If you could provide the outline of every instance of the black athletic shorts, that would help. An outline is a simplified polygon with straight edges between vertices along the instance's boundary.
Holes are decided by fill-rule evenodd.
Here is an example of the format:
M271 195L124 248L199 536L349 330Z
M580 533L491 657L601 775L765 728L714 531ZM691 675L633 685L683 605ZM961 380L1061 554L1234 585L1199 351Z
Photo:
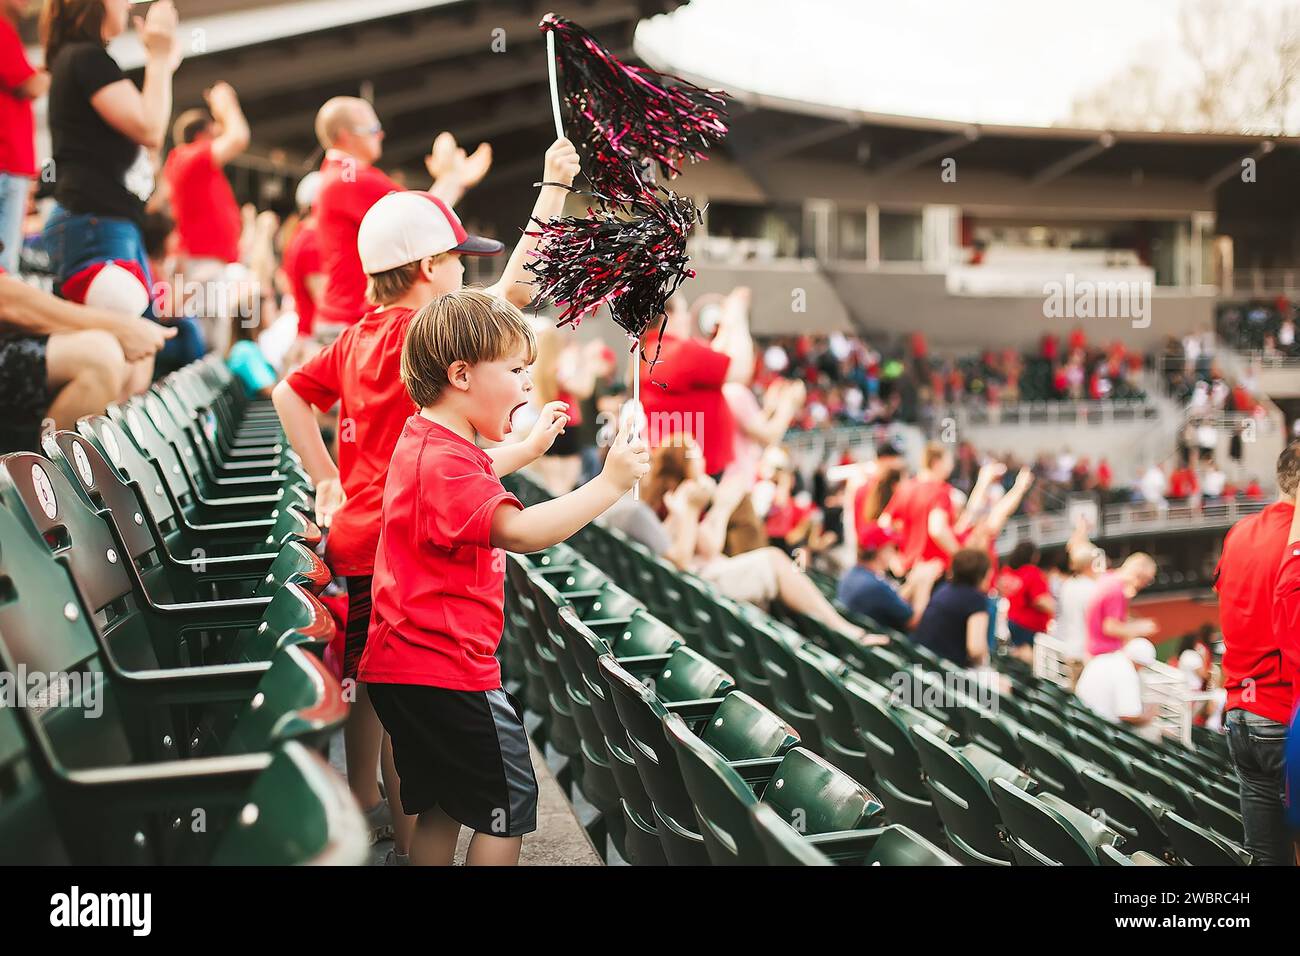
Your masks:
M538 787L533 770L528 740L517 701L501 688L487 691L463 691L419 685L368 683L369 698L392 741L396 769L401 782L401 801L406 814L416 814L438 807L461 824L481 833L505 837L521 836L536 829Z
M45 417L52 399L47 386L48 376L46 358L48 336L33 336L0 334L0 404L5 410L6 424L39 424Z

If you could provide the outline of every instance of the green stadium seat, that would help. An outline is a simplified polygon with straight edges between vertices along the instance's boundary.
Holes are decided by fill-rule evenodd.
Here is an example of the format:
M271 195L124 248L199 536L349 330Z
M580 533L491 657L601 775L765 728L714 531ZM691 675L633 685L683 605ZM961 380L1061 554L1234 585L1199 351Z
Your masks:
M1090 806L1089 797L1081 776L1082 771L1087 768L1095 768L1091 762L1066 750L1055 740L1022 727L1017 734L1017 741L1025 760L1025 766L1044 790L1052 793L1066 802L1076 806Z
M932 842L904 826L894 825L857 831L850 835L844 835L832 844L835 860L822 851L829 846L803 836L781 818L780 814L764 803L759 803L752 808L752 824L770 865L789 866L863 865L868 866L959 866L958 862Z
M1126 839L1125 848L1131 852L1143 850L1163 857L1169 847L1169 840L1163 829L1161 821L1168 808L1152 797L1106 775L1097 768L1086 768L1079 774L1089 799L1088 804L1095 815L1098 811L1104 814L1101 818L1106 824L1121 833Z
M864 746L866 757L873 770L876 792L883 800L889 820L909 827L935 840L942 840L942 827L932 799L922 780L921 766L908 730L914 723L926 726L939 736L946 730L931 718L913 709L890 705L888 689L851 674L845 682L846 697Z
M298 543L287 544L248 596L233 600L172 600L173 586L196 586L186 575L158 563L141 571L135 561L143 554L123 554L108 524L92 511L54 464L32 453L14 453L0 458L0 501L12 508L15 519L36 542L44 542L73 580L87 609L100 620L109 663L123 672L219 663L211 648L234 638L238 631L258 628L275 592L286 583L303 584L318 591L329 579L321 559Z
M600 671L628 740L628 747L652 804L654 823L667 860L674 865L706 865L709 858L697 829L692 804L675 757L664 736L662 718L670 711L699 719L714 714L721 702L720 697L735 685L730 676L686 646L676 648L666 663L646 674L650 687L608 654L599 658Z
M715 865L763 865L767 858L753 828L750 811L760 800L774 808L783 820L808 836L820 835L826 838L862 828L883 809L867 789L825 761L801 748L791 750L779 760L728 762L704 740L692 733L680 716L669 713L663 720L666 739L674 750L695 809L709 857Z
M55 706L27 711L33 720L42 722L63 762L76 767L115 753L120 762L136 764L187 757L272 750L287 739L322 747L330 734L341 726L347 710L338 682L318 659L294 647L285 648L269 665L263 662L217 667L190 667L172 671L138 670L128 675L114 667L97 638L97 627L55 560L6 509L0 507L0 570L4 599L0 606L0 662L9 673L81 675L99 689L87 704L102 711L96 720L83 719L71 709Z
M285 544L297 540L313 551L322 538L320 530L294 507L277 510L270 526L260 533L257 541L244 541L237 547L217 535L192 535L185 539L173 532L170 543L138 486L125 484L93 445L74 432L64 431L45 436L43 447L47 455L63 472L71 485L84 496L89 506L100 511L115 525L119 539L129 543L129 552L155 553L162 562L184 569L192 574L236 574L242 572L260 575L266 571Z
M975 767L970 758L978 753L979 748L969 744L960 750L955 749L925 728L918 725L910 730L925 776L925 782L944 826L953 855L966 865L1011 866L1011 854L1006 844L1000 837L1000 820L986 776ZM985 752L981 760L992 755Z
M773 708L797 730L805 746L817 753L824 751L815 716L799 671L796 649L804 642L777 621L755 622L751 635L756 644L771 690Z
M1145 851L1137 851L1129 855L1124 854L1120 849L1114 846L1104 845L1098 848L1098 855L1101 865L1112 866L1167 866L1168 864L1156 856Z
M1194 792L1192 797L1195 808L1195 818L1202 825L1239 845L1244 845L1244 828L1242 819L1238 810L1224 805L1206 795Z
M830 761L855 779L867 785L875 785L861 736L858 731L840 672L847 672L841 660L809 643L805 643L795 654L801 678L818 725L823 752Z
M128 766L67 767L53 757L46 736L21 724L17 708L0 708L0 855L5 862L34 865L251 864L362 864L369 853L368 828L345 783L319 755L291 741L274 752Z
M1118 834L1077 809L1068 816L1063 812L1067 807L1049 794L1044 798L1032 796L1002 779L994 779L991 783L992 792L1016 863L1023 866L1099 866L1097 847L1103 843L1114 845L1121 840Z
M1251 864L1252 856L1243 848L1208 829L1186 819L1174 811L1165 813L1161 821L1175 855L1179 861L1192 866L1246 866Z

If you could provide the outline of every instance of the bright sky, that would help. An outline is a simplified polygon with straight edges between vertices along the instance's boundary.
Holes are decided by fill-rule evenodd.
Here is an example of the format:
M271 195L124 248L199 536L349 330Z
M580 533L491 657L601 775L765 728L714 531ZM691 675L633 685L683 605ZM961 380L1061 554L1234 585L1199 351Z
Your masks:
M1064 121L1073 96L1100 83L1176 32L1178 11L1187 0L805 0L693 0L686 6L642 24L636 42L657 61L747 90L876 111L970 122L1045 125Z

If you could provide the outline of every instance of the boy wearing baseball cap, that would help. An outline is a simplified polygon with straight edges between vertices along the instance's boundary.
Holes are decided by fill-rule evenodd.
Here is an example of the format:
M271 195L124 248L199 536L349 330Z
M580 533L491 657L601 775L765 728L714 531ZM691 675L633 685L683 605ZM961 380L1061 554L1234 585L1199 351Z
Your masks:
M401 361L401 378L419 412L409 416L389 462L373 581L373 619L359 674L390 738L405 812L418 815L409 861L426 865L451 865L462 825L475 831L466 856L468 865L517 864L523 835L536 829L537 787L520 710L503 688L495 653L502 634L505 566L501 549L530 553L564 541L619 500L650 467L645 441L630 441L631 416L626 417L599 476L577 490L525 510L499 479L535 458L535 451L510 445L486 451L476 445L480 436L499 443L512 431L511 417L527 403L533 388L527 368L537 358L534 333L516 308L472 289L442 295L422 309L409 325ZM567 422L558 401L543 411L539 446L549 446Z
M446 203L429 193L412 191L390 193L373 204L362 220L357 237L358 254L367 277L367 297L376 307L275 388L272 396L285 431L315 486L317 523L329 529L325 557L333 572L346 578L349 598L344 660L345 693L353 688L370 621L370 587L379 532L384 482L397 440L414 407L398 374L403 340L416 311L439 295L460 289L463 277L462 255L497 255L504 247L497 241L469 235ZM363 688L358 688L344 733L350 787L369 816L374 841L393 833L392 817L375 780L382 730ZM524 232L499 280L484 293L517 305L525 305L532 295L525 263L539 238ZM577 151L568 140L558 139L546 153L543 180L549 184L571 184L578 171ZM339 401L338 464L333 461L318 428L312 405L325 412ZM532 216L543 220L561 213L566 190L559 185L542 186ZM531 451L545 433L545 414L524 446ZM389 796L397 794L397 780L385 758L384 775ZM398 855L406 851L402 833L394 834Z

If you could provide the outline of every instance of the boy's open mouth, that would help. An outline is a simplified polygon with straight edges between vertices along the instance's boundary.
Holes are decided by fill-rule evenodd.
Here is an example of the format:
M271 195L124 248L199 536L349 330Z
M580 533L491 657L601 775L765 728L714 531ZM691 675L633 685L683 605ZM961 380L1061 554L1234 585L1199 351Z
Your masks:
M513 430L513 415L528 404L525 401L512 408L507 417L505 433L510 434Z

